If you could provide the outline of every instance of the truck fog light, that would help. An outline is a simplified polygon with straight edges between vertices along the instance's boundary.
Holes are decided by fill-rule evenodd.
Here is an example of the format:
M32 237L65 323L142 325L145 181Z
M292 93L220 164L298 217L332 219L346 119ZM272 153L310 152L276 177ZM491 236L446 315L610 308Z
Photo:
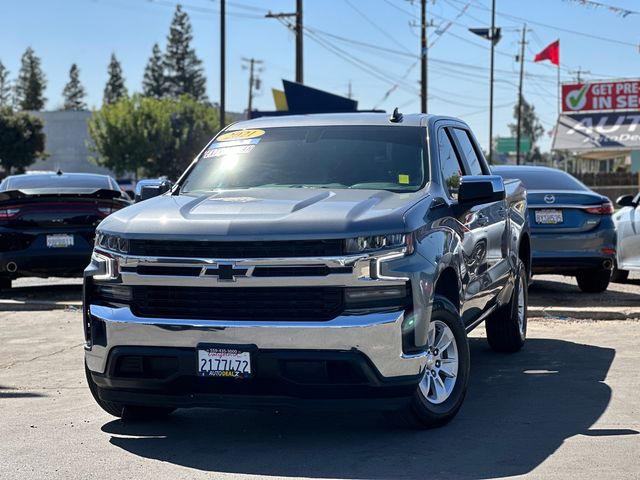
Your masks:
M345 289L345 299L347 304L366 304L380 302L384 302L388 300L393 300L404 299L407 295L407 291L406 286L386 286L384 287L367 287L349 288Z
M97 285L97 292L100 297L111 300L128 301L132 300L132 292L131 287L122 285Z

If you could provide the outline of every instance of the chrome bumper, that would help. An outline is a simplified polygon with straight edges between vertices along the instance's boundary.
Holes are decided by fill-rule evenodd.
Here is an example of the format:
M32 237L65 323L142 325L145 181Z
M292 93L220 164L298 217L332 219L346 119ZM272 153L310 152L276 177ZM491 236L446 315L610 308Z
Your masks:
M87 348L85 354L88 368L93 372L105 373L110 349L117 346L144 346L196 348L199 343L236 344L254 344L260 349L324 350L358 350L368 357L383 377L395 377L420 374L424 370L425 358L424 354L410 355L403 354L401 328L405 316L404 311L342 316L323 322L285 322L211 321L147 318L136 317L129 308L113 308L91 305L89 311L92 317L105 322L106 346L93 345Z

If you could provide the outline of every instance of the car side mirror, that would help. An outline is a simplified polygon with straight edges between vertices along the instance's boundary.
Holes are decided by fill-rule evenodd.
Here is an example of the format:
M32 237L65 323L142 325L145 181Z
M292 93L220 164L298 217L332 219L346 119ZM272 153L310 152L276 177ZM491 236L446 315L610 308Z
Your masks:
M460 178L460 183L458 191L458 203L467 206L477 205L485 203L490 203L506 199L506 194L504 182L502 177L497 175L479 175L477 176L464 176Z
M163 194L170 190L173 186L172 182L168 180L154 179L147 180L142 180L137 183L135 194L135 203L143 201Z
M632 195L623 195L625 196L620 196L616 201L617 205L621 207L633 207L637 205L634 201L634 196Z

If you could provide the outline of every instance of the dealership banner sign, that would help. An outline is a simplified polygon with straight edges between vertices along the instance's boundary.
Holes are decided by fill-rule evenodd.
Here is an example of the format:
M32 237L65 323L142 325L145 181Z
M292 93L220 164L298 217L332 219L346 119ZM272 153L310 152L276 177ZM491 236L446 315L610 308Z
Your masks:
M640 79L624 79L626 80L603 81L584 83L562 84L561 89L561 110L565 113L575 113L593 111L636 110L640 109Z
M591 150L603 148L618 149L629 149L636 150L640 149L640 110L631 112L575 114L569 115L560 115L553 140L552 150L568 150L572 151Z

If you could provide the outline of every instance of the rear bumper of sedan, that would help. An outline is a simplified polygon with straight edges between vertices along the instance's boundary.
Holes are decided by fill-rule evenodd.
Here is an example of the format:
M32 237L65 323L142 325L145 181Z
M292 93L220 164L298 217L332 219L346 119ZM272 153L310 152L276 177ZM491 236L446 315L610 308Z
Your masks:
M615 260L616 244L615 232L613 228L599 228L589 232L571 233L540 233L532 232L532 273L537 274L564 274L571 275L585 270L612 269Z
M92 231L73 232L74 242L72 246L57 248L47 247L47 234L53 234L68 233L59 231L31 233L19 232L8 229L2 229L0 233L3 237L2 249L0 249L0 274L6 277L13 278L28 276L46 277L51 276L81 276L84 269L89 263L93 246L86 238L94 236Z

